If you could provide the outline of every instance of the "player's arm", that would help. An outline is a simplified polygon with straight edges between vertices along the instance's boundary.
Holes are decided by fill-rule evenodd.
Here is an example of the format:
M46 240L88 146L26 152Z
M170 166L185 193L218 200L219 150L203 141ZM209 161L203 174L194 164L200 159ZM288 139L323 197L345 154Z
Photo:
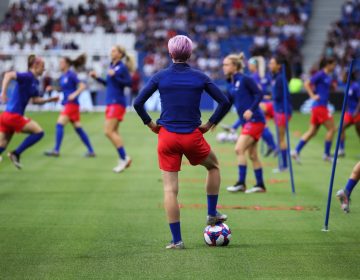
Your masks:
M306 80L304 83L304 87L310 98L314 100L318 100L320 97L320 96L316 94L313 90L314 86L318 80L319 78L320 80L320 76L319 74L315 74L310 80Z
M158 85L156 77L153 77L145 86L140 92L134 103L134 107L137 113L140 117L145 125L147 125L153 132L158 133L160 128L161 127L154 123L149 115L146 111L144 106L146 101L147 101L158 88Z
M124 86L131 87L132 83L131 77L126 67L121 67L116 71L115 72L112 68L108 71L108 75L112 76L118 83Z
M6 73L5 73L2 85L1 94L1 101L4 105L7 101L7 93L8 87L10 83L12 80L16 80L17 76L17 74L15 71L11 71Z
M59 96L49 97L51 98L45 98L38 96L32 98L32 103L38 105L42 105L46 103L53 102L57 102L59 100Z
M205 133L212 128L217 125L228 112L231 108L231 103L226 95L207 77L206 80L207 78L205 85L205 90L218 104L218 105L215 111L209 119L208 122L200 126L199 128L202 133Z
M103 79L97 76L97 73L94 71L90 71L89 75L91 75L89 76L98 82L104 85L105 87L107 84L106 80Z
M259 104L263 98L263 92L259 89L254 80L250 78L247 78L242 81L245 82L245 85L251 94L255 97L253 102L248 110L245 111L243 116L245 119L246 120L250 120L252 117L255 110L259 105Z
M68 100L71 101L76 99L81 93L83 91L86 89L86 86L84 82L79 82L76 91L75 91L69 95Z

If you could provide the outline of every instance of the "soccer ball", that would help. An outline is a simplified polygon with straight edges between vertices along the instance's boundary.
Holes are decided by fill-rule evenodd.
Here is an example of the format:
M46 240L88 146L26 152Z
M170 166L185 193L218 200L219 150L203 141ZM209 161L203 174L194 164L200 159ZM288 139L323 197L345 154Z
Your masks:
M217 142L222 143L226 142L227 140L227 132L221 132L217 134L216 137Z
M221 132L217 134L216 137L217 142L222 143L235 143L237 141L238 137L237 133L235 132Z
M226 224L222 223L218 223L214 226L209 225L205 227L204 232L204 239L206 244L210 246L226 246L229 244L231 237L231 231L229 227Z

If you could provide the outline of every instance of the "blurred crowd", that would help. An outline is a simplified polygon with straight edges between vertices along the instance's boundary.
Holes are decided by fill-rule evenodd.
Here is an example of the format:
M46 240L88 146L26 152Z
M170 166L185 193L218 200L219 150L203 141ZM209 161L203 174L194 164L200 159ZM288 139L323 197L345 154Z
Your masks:
M267 58L275 53L281 53L289 58L295 74L300 75L302 71L302 60L300 49L311 12L311 0L294 1L290 0L197 0L180 1L148 0L147 4L139 7L139 19L137 25L137 42L136 49L141 53L140 60L144 64L143 73L146 78L168 63L168 57L166 47L167 40L175 34L188 34L196 42L194 54L190 63L204 71L215 80L221 79L221 59L230 52L244 51L247 57L254 55L261 55Z
M337 70L340 74L347 67L352 59L356 55L360 56L360 0L353 0L351 1L346 1L343 5L342 10L342 14L341 18L333 23L328 33L328 38L324 49L323 56L335 56L338 61L338 68Z
M137 11L137 6L128 1L114 0L88 0L76 7L66 5L60 0L22 0L17 3L12 4L9 9L0 25L0 31L6 31L11 32L11 37L8 44L1 43L1 50L5 51L8 49L21 49L34 51L43 50L53 50L66 49L75 50L79 48L75 41L63 42L60 33L74 32L87 33L100 32L113 33L117 32L126 33L133 33L136 27Z

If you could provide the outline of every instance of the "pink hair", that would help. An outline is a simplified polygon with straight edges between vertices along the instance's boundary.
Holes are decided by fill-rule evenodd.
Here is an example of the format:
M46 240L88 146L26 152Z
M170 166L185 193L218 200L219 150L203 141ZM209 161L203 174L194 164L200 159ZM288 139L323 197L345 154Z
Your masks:
M192 51L192 43L191 39L186 36L182 35L177 35L169 40L168 43L168 50L173 59L180 61L186 61L190 58Z

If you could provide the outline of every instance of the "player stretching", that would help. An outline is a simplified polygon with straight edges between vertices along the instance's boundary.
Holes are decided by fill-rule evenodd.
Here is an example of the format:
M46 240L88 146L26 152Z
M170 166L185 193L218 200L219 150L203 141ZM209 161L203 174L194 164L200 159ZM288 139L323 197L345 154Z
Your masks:
M95 154L89 139L82 127L80 120L80 111L78 97L85 88L85 84L79 80L76 73L70 69L72 66L76 69L84 65L86 61L85 55L81 55L73 61L69 57L65 57L60 60L60 70L62 74L59 81L60 87L64 95L62 103L64 108L57 120L55 138L55 145L53 150L45 153L45 155L50 156L58 157L64 133L64 127L70 122L71 122L76 132L87 148L86 157L95 157Z
M28 59L28 72L23 72L23 73L12 71L5 74L3 81L1 95L2 102L7 103L6 110L0 116L0 158L10 141L14 133L22 132L23 133L30 134L15 150L8 153L9 158L18 169L22 169L22 165L20 162L20 155L27 149L39 141L40 141L44 134L43 130L38 123L28 118L24 117L24 113L30 98L34 104L44 104L44 103L57 101L59 97L54 97L47 99L41 98L39 95L39 83L38 79L43 73L45 68L43 59L34 55L30 55ZM7 92L9 84L13 80L17 81L9 100L7 100Z
M124 94L124 87L131 87L131 77L129 73L134 66L133 60L131 58L126 52L125 48L118 46L114 46L111 51L111 63L107 73L106 81L98 76L95 71L90 71L90 76L106 86L106 101L107 107L106 109L105 134L116 148L120 159L118 165L113 170L114 172L119 173L129 167L131 163L131 158L126 153L123 140L118 131L120 122L122 122L126 112L126 100ZM121 61L125 58L125 64Z
M282 73L282 65L285 65L285 69L287 82L291 79L291 70L287 61L283 58L279 56L276 56L270 59L269 66L270 71L273 75L272 90L272 94L274 105L275 116L274 117L275 123L278 128L279 138L279 143L281 155L281 163L279 169L275 169L274 172L281 172L286 171L288 167L287 160L287 144L285 136L286 132L286 120L290 121L292 113L292 109L289 90L286 87L287 99L288 100L287 107L287 115L285 114L284 99L284 92Z
M349 213L350 211L350 197L353 190L358 182L360 178L360 162L358 162L354 167L351 174L349 179L344 189L339 190L336 195L340 201L341 205L341 207L344 211L345 213Z
M263 179L263 172L261 163L258 156L257 147L257 143L263 132L265 125L265 118L259 106L259 104L263 98L263 94L253 79L247 76L242 73L243 61L243 55L231 54L226 57L223 62L223 70L226 77L230 80L229 95L236 109L243 126L241 134L238 139L235 148L238 161L238 170L239 174L238 181L232 186L227 187L228 192L244 192L248 193L265 192L266 190ZM246 184L247 162L246 155L247 151L252 162L256 179L256 185L252 188L246 191Z
M207 131L217 124L230 108L229 101L208 77L199 71L193 69L185 62L190 58L192 50L192 42L188 37L179 35L170 39L168 43L168 50L173 61L170 67L155 74L141 91L133 106L143 121L153 132L158 134L158 153L159 165L162 173L164 188L164 203L172 236L172 240L166 249L181 249L185 247L181 237L180 224L180 214L177 196L179 187L178 182L178 173L181 167L182 155L186 156L192 165L203 165L208 171L206 185L208 208L207 225L227 220L227 216L219 213L216 209L220 185L220 174L218 160L203 136ZM200 100L204 90L214 99L218 102L219 106L206 124L201 125ZM159 90L162 106L161 118L155 124L144 108L145 101L157 90Z
M323 68L314 75L313 75L311 79L305 82L304 86L309 95L314 101L312 109L310 125L308 131L303 134L296 148L292 153L292 156L296 162L300 163L300 152L310 139L316 135L321 125L324 125L327 130L325 138L324 153L323 159L326 161L332 161L331 150L332 140L336 129L333 118L327 107L332 80L331 75L335 69L336 63L335 59L331 58L328 58L323 60L320 66Z
M264 95L263 99L259 105L265 116L267 121L274 118L274 110L273 103L271 99L271 95L269 93L269 86L271 81L271 77L266 73L266 64L264 58L261 56L256 56L249 59L248 63L248 67L251 73L251 76L260 87ZM267 150L264 156L267 157L273 153L277 153L276 145L274 139L273 135L271 131L268 126L265 126L262 136L262 138L267 145Z
M342 132L340 145L339 156L345 156L345 133L346 129L350 127L352 125L354 125L357 133L360 138L360 86L358 82L356 80L354 72L351 76L351 84L348 95L349 93L347 108L344 118L344 123L342 128Z

